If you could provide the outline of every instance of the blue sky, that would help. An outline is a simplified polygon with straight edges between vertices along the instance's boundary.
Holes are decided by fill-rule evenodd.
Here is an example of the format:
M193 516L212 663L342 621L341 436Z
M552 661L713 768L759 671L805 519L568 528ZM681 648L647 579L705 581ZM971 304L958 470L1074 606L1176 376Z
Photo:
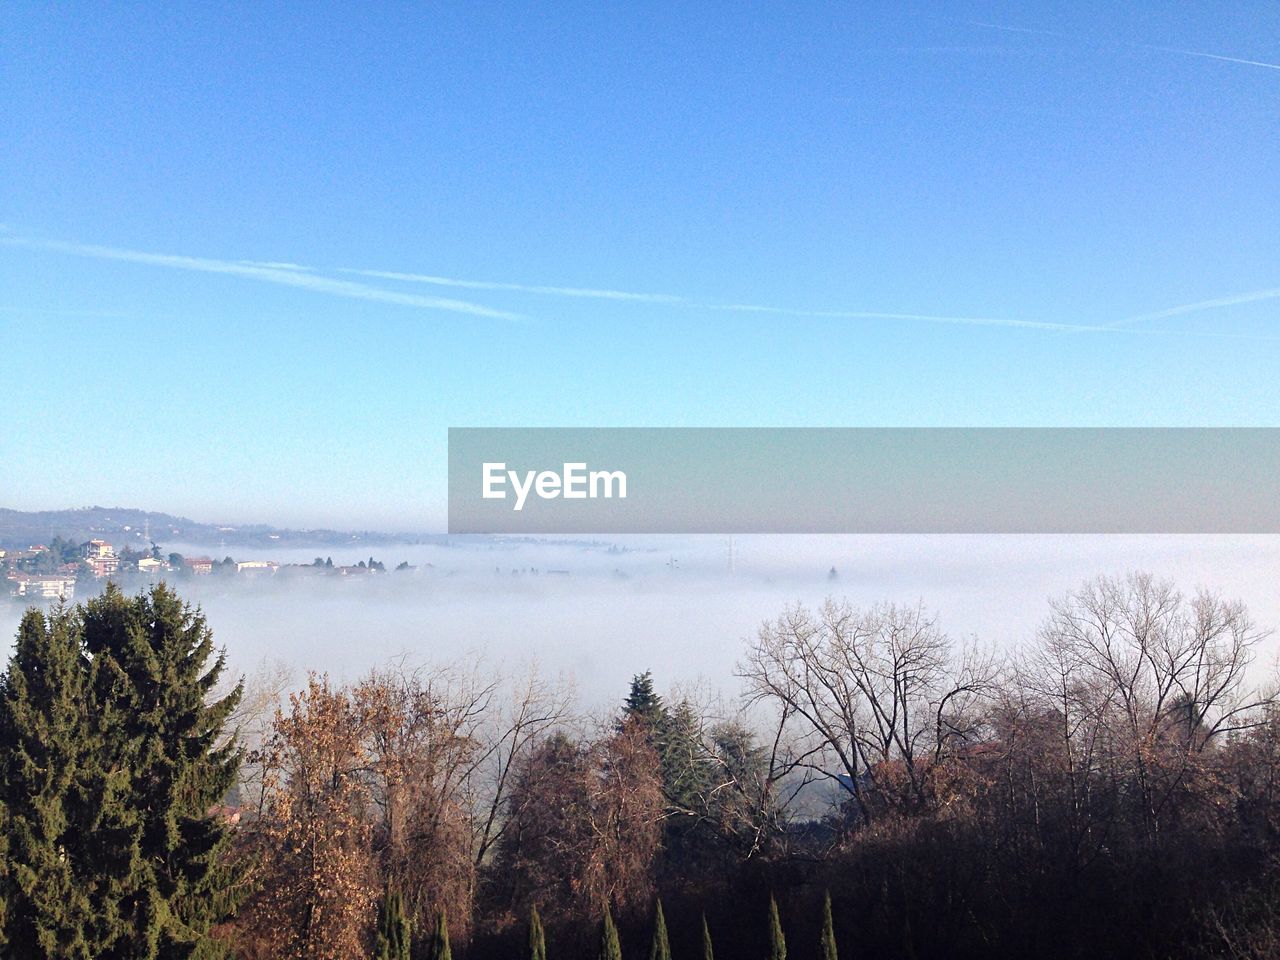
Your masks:
M366 4L45 5L15 1L0 12L0 364L9 414L0 437L0 504L27 509L122 503L217 520L403 528L442 525L448 425L1280 425L1280 9L1271 3L1113 4L873 4L384 5Z

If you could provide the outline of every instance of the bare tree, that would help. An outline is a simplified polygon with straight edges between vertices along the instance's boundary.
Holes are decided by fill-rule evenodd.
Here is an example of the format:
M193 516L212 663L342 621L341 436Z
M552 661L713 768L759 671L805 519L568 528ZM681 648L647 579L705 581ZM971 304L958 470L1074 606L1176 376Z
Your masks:
M1149 839L1158 839L1162 814L1192 765L1223 736L1258 724L1268 698L1246 686L1248 668L1267 632L1257 629L1243 605L1203 591L1188 600L1171 583L1137 572L1122 579L1102 577L1053 602L1051 614L1040 631L1041 650L1030 683L1052 699L1062 714L1068 752L1077 765L1104 761L1120 765L1113 771L1130 783Z
M874 800L898 807L920 805L926 799L928 769L953 745L973 737L977 731L973 708L990 689L996 671L992 659L971 649L957 649L923 608L881 604L864 611L829 598L815 613L799 605L786 610L775 622L763 624L739 669L752 700L774 702L782 717L777 740L781 743L784 726L798 727L797 746L790 752L789 765L836 781L852 798L863 821L870 822Z

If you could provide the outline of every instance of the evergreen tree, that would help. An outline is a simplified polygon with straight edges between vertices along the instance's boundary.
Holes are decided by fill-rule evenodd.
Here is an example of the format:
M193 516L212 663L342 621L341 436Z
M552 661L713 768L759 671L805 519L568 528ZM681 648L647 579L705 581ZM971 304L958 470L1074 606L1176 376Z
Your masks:
M784 933L780 921L780 917L776 899L771 895L769 911L770 960L786 960L787 952Z
M667 929L661 899L657 901L652 944L650 955L650 960L671 960L671 956Z
M702 935L704 960L714 960L714 951L710 932L705 913L702 916Z
M624 704L623 719L637 719L645 723L653 734L657 734L663 726L666 716L666 709L661 697L656 693L651 672L647 671L633 677L629 694Z
M3 865L4 932L11 960L34 960L47 957L88 958L93 954L89 940L91 878L77 875L80 858L68 855L84 835L78 817L86 748L85 661L81 651L74 616L61 607L48 616L31 609L21 621L13 653L0 689L0 801L5 813L5 855Z
M535 905L531 911L529 938L530 960L547 960L545 936L543 925Z
M236 782L240 754L233 738L223 735L227 719L239 701L240 687L220 699L212 696L224 669L224 655L215 655L211 633L204 618L163 584L130 599L113 586L82 608L83 647L91 659L90 700L97 728L91 749L103 759L104 772L92 780L89 800L98 872L106 879L96 900L95 956L123 960L201 960L229 956L228 946L210 937L210 928L234 912L236 886L224 856L230 833L214 810Z
M410 922L403 912L403 900L401 894L388 888L379 906L378 923L375 941L374 960L410 960L411 938Z
M834 929L831 898L828 890L824 897L822 931L821 936L822 960L838 960L838 954Z
M603 925L598 960L622 960L622 955L618 931L612 916L609 905L606 901L604 908Z
M438 914L436 928L430 942L428 953L429 960L452 960L446 912L443 907Z

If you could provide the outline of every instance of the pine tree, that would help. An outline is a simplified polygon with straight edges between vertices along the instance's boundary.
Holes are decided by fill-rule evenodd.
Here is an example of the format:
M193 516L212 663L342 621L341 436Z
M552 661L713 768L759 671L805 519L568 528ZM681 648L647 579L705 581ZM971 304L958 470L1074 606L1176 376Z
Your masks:
M835 936L832 909L831 897L828 890L824 897L822 931L821 936L822 960L838 960L838 954Z
M784 933L780 921L780 917L776 899L771 895L769 911L770 960L786 960L787 952Z
M714 960L714 951L710 932L705 913L702 916L702 935L704 960Z
M104 894L95 945L98 957L137 960L205 959L230 956L228 946L210 937L211 926L233 913L235 880L224 860L230 832L214 811L236 782L240 754L234 739L224 735L225 726L241 695L239 686L222 698L212 699L225 666L224 655L215 656L212 635L203 617L162 584L137 597L127 598L114 586L83 607L83 646L92 661L90 701L99 728L91 747L111 772L94 779L96 829L112 862L100 865L111 877Z
M83 777L86 741L85 664L73 615L61 607L48 616L32 609L24 616L0 691L0 803L5 809L7 850L4 862L5 937L12 960L34 960L47 957L84 958L92 956L89 934L91 878L77 875L78 858L67 855L82 835L78 819L79 781Z
M403 900L401 894L388 888L379 906L378 923L375 941L374 960L410 960L411 940L410 922L403 912Z
M598 960L622 960L622 955L618 931L613 919L610 908L607 901L604 906L603 926Z
M442 908L437 916L437 924L429 946L428 957L432 960L452 960L446 912Z
M671 960L671 956L667 928L660 898L657 902L652 944L650 955L650 960Z
M545 936L543 925L535 905L531 911L529 938L530 960L547 960Z
M653 737L661 733L667 716L667 709L660 695L656 693L651 671L646 671L633 677L628 696L624 702L622 720L620 726L628 720L635 719L645 724Z

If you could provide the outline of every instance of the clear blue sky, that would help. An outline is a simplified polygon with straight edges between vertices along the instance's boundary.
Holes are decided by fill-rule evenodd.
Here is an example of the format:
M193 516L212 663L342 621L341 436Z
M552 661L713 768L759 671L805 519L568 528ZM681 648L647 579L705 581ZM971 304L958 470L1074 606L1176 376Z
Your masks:
M404 528L441 525L446 427L464 425L1280 425L1280 6L1269 3L639 4L64 4L9 2L0 9L0 371L6 402L0 441L0 504L28 509L120 503L221 520Z

